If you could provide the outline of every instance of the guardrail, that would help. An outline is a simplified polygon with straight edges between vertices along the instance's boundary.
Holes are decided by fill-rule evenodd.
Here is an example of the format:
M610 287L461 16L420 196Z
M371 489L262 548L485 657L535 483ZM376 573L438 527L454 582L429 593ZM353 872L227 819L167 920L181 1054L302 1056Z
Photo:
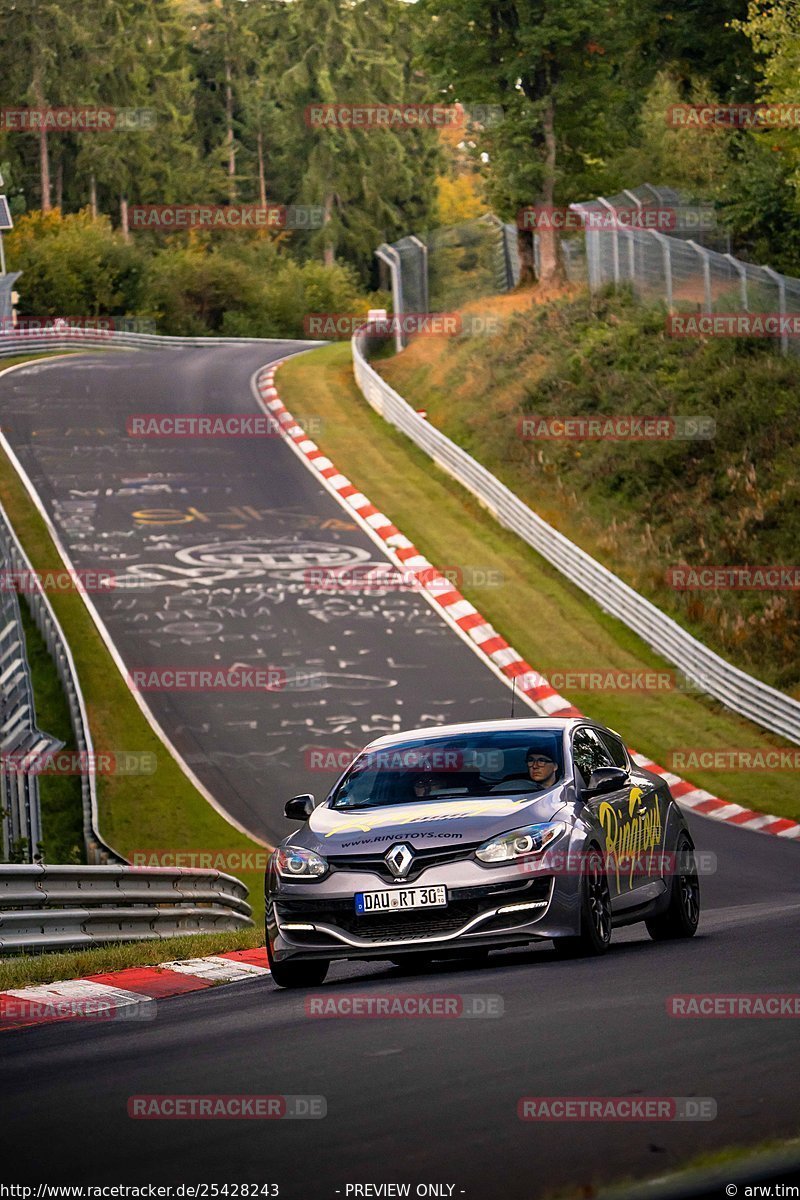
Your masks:
M99 831L94 750L88 720L86 707L71 651L48 597L37 574L16 535L5 511L0 504L0 558L4 559L14 572L21 572L26 581L24 595L34 621L45 642L54 664L69 707L71 724L77 750L86 766L82 774L83 835L88 858L93 862L112 862L123 863L127 861L104 841Z
M4 861L19 861L22 857L33 864L42 842L42 829L39 782L37 775L22 769L27 757L60 749L65 743L39 729L36 720L33 692L19 601L12 581L14 566L8 547L3 511L0 505L0 567L3 577L0 587L0 758L0 858Z
M184 337L116 331L93 331L75 328L57 329L40 333L31 331L22 334L11 331L0 331L0 358L27 353L40 353L44 351L60 351L80 348L95 349L109 348L132 349L177 349L191 347L207 348L220 345L284 344L298 339L282 338ZM315 340L300 339L303 345L311 346L326 344Z
M107 942L127 942L194 933L236 930L253 924L246 886L236 878L214 870L90 866L0 865L0 952L80 948Z
M800 703L727 662L682 628L679 624L541 518L484 467L422 417L370 366L362 350L369 331L365 326L352 339L354 378L366 400L378 413L407 436L478 499L503 526L513 531L605 610L633 630L661 656L679 668L699 688L729 708L770 731L800 744Z

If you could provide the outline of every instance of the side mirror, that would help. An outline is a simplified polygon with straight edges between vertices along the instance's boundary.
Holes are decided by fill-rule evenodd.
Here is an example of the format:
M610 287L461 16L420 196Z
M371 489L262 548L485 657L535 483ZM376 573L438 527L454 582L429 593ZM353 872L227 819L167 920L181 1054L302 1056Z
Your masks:
M601 767L594 770L585 789L582 793L583 798L586 799L618 790L626 786L629 780L628 772L622 768L614 766L610 767Z
M284 813L287 818L298 821L307 821L310 817L314 810L315 805L314 796L310 794L303 794L290 799L285 806Z

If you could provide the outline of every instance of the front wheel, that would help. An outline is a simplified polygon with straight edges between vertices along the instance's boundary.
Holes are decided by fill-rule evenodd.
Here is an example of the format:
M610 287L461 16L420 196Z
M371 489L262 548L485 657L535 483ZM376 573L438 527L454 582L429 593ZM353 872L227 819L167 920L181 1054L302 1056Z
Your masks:
M562 958L581 957L595 957L606 953L610 945L612 928L611 901L607 875L602 856L594 849L588 854L586 870L581 882L581 915L580 932L579 936L554 939L554 945L557 955Z
M700 890L693 848L687 837L682 837L678 844L676 859L683 859L681 866L687 868L672 878L669 905L663 913L644 922L650 936L654 941L691 938L695 933L699 924L700 906Z
M280 962L274 960L271 950L269 939L267 939L267 956L272 979L277 986L283 988L306 988L319 986L324 982L330 965L328 960L291 960Z

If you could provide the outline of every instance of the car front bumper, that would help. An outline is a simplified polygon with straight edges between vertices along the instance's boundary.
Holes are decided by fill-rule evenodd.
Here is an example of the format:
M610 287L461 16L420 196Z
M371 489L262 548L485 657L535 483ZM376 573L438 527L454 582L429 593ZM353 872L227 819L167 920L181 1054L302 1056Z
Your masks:
M447 886L448 907L359 915L355 913L354 894L359 891L392 890L370 874L338 872L319 884L293 884L276 879L267 892L266 923L272 956L277 962L292 959L388 959L408 953L444 953L523 944L578 933L580 900L576 881L547 875L525 875L512 866L488 871L473 864L453 865L425 872L412 886Z

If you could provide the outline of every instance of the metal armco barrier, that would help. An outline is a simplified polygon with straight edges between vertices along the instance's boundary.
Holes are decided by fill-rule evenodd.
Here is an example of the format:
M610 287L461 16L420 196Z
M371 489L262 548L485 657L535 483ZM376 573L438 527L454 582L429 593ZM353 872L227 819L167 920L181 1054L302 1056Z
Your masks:
M210 348L217 345L280 344L297 339L285 338L176 337L163 335L112 331L92 331L76 328L67 328L39 333L28 332L23 334L13 331L0 331L0 358L21 355L27 353L57 352L80 349L133 349ZM302 339L304 345L324 345L321 341Z
M90 862L126 862L121 856L103 841L98 828L97 802L94 751L85 704L71 652L51 604L31 563L17 538L4 509L0 506L0 559L10 570L21 573L29 583L25 590L25 598L33 619L47 646L68 703L76 749L81 752L87 767L82 776L83 836ZM35 781L35 775L26 777Z
M727 662L687 632L680 625L542 519L484 467L421 416L368 365L363 349L368 332L363 328L351 339L355 380L366 400L378 413L406 435L477 498L501 524L518 535L606 611L619 619L669 662L679 668L698 688L753 722L796 743L800 743L800 703Z
M19 603L13 583L13 566L7 539L3 537L3 512L0 506L0 567L3 577L0 581L0 856L5 860L34 862L43 838L38 777L22 769L27 756L35 756L62 748L63 742L41 731L36 724L34 701Z
M201 932L230 931L253 925L246 885L229 875L213 870L138 868L127 866L49 866L0 864L0 952L85 947L106 942L127 942Z

